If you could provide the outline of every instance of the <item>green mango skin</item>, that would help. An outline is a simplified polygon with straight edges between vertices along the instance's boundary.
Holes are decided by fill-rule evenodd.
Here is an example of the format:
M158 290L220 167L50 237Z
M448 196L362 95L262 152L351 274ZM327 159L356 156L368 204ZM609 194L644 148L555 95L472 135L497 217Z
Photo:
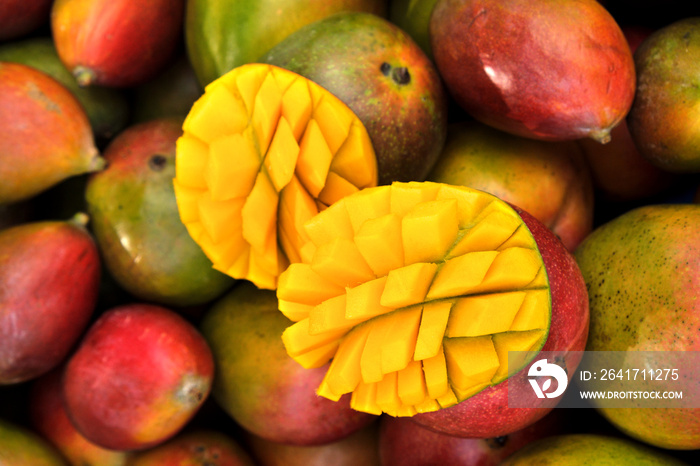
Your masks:
M161 304L177 306L194 306L213 300L233 284L233 279L212 268L211 262L191 238L180 220L172 183L175 173L176 140L182 134L181 119L161 119L130 126L116 137L105 150L104 157L108 164L106 169L89 177L85 193L91 226L110 275L128 292L141 299Z
M696 123L700 118L700 17L690 17L676 22L654 32L640 44L634 56L637 73L637 88L634 102L627 117L628 127L634 141L642 155L655 165L667 171L679 173L700 173L700 126Z
M30 66L51 76L70 90L82 105L87 115L96 138L101 141L109 139L114 136L126 126L129 118L129 105L126 95L118 90L100 87L83 88L78 85L75 79L59 58L51 37L34 37L27 39L6 43L0 46L0 61L6 61L20 63Z
M273 442L295 445L321 445L339 440L365 427L376 420L376 416L351 409L349 395L336 402L317 396L316 389L327 372L328 365L313 369L306 369L288 356L281 338L283 332L291 323L278 309L275 291L258 289L251 282L241 281L236 287L216 302L203 317L200 328L212 351L217 369L212 389L212 395L218 405L248 432Z
M611 437L593 434L569 434L545 438L532 443L518 451L500 464L504 466L528 466L532 465L547 466L673 466L682 466L684 463L667 454L637 443L627 439Z
M36 433L17 424L0 419L0 463L4 466L68 466L68 462L61 456L59 452L46 441Z
M588 289L590 304L590 330L586 351L700 351L700 345L700 248L700 204L668 204L664 205L648 205L626 212L594 230L574 252ZM622 431L635 438L656 446L672 449L700 449L700 408L646 409L617 408L600 410L601 414Z
M384 185L396 181L423 181L437 160L444 145L447 132L447 97L438 73L433 64L408 34L387 20L368 13L342 12L299 29L270 50L261 60L297 73L324 87L346 104L360 119L369 133L377 158L379 184Z
M187 0L184 29L186 49L199 80L203 87L232 69L244 64L253 62L288 35L303 26L341 11L363 11L383 16L387 16L388 8L386 0Z

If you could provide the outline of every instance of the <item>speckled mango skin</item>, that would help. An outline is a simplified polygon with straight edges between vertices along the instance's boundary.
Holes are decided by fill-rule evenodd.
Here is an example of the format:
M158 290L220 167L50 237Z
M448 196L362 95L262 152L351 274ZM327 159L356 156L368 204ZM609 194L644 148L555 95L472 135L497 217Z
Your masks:
M586 282L590 303L590 331L586 351L700 351L700 215L700 205L694 204L646 205L627 212L594 230L575 251L575 256ZM600 409L601 414L621 430L632 437L656 446L672 449L700 449L700 409L639 409Z

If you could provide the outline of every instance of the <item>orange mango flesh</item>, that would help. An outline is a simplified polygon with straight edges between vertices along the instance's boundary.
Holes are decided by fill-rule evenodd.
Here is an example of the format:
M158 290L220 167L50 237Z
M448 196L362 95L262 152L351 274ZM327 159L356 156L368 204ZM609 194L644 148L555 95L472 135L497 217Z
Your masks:
M177 142L175 192L181 219L192 237L212 261L215 268L235 278L251 280L259 288L276 289L279 274L292 263L302 262L305 257L303 245L309 241L303 225L319 212L343 197L377 184L376 158L367 131L353 112L331 93L303 77L272 65L248 64L235 69L208 85L200 99L196 101L183 123L183 134Z
M509 351L539 351L548 336L551 302L548 278L533 236L518 214L506 203L487 193L467 188L427 182L411 182L368 188L342 198L306 222L306 259L282 272L277 290L280 311L295 322L284 331L282 338L288 354L306 368L330 365L316 393L333 401L350 392L352 408L368 413L407 416L451 406L494 384L500 383L528 362L522 359L517 367L509 367Z

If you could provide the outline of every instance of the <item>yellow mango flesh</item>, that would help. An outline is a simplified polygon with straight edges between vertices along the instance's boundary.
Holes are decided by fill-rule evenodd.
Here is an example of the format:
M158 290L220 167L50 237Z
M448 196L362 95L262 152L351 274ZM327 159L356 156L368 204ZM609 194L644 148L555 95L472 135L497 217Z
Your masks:
M283 333L283 341L290 356L307 367L317 367L332 361L317 394L335 400L349 392L354 409L403 417L451 406L508 377L518 368L508 367L508 351L539 351L548 336L551 302L548 278L534 239L518 214L507 204L490 194L464 187L414 182L367 188L340 199L305 223L307 241L302 247L309 255L302 263L293 264L281 274L277 291L281 311L295 322ZM337 339L336 351L331 355L333 339Z
M177 142L175 192L181 219L192 237L211 260L215 268L236 278L249 280L260 288L277 289L279 274L293 263L305 262L313 253L304 225L321 210L347 196L377 184L376 158L367 131L357 117L345 104L323 88L297 74L267 64L247 64L232 70L207 86L203 95L193 105L183 124L183 134Z

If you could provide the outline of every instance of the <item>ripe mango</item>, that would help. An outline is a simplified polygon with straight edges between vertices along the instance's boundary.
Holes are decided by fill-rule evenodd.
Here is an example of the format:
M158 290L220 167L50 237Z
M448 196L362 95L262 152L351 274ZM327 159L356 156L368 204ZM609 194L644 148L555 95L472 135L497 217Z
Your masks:
M100 280L101 264L97 247L92 236L85 227L87 220L85 214L80 214L68 221L40 221L21 224L0 231L0 342L0 384L12 384L26 381L42 375L57 366L69 353L87 326L96 305Z
M85 197L93 231L107 269L112 277L127 291L140 299L167 305L188 306L205 303L217 297L233 284L232 278L212 268L211 262L189 235L179 218L172 180L175 175L176 140L182 135L181 118L153 120L130 126L113 139L104 151L104 158L108 163L107 168L89 177L85 190Z
M90 123L81 104L69 90L53 78L29 66L10 62L0 62L0 151L0 204L11 203L28 199L72 176L97 171L103 167L104 161L96 148Z
M700 204L652 204L629 211L600 226L590 234L576 250L575 256L584 277L590 298L590 334L586 349L590 351L700 351L700 307ZM603 408L599 411L614 425L631 437L659 447L673 449L700 449L700 408L650 408L646 409L618 408ZM697 366L685 369L697 372ZM673 390L683 390L679 384Z
M282 67L306 77L325 88L347 104L367 128L377 157L378 173L378 184L388 184L394 181L423 181L435 163L444 145L447 129L447 97L437 70L419 46L402 30L387 20L376 15L362 12L341 12L307 25L291 34L266 53L259 61Z
M431 182L396 183L366 189L344 197L305 223L309 240L304 246L308 259L292 264L280 275L277 291L280 311L293 322L281 336L288 354L306 368L319 368L331 361L317 393L333 401L350 392L353 409L370 413L409 416L432 429L463 436L501 436L527 426L548 412L545 406L517 409L507 408L507 391L531 390L521 365L508 367L507 351L582 350L588 330L588 302L582 278L570 253L556 237L534 217L484 191ZM570 375L578 363L575 357L564 357Z
M184 31L186 47L188 55L200 82L203 87L238 66L258 61L260 57L276 44L294 31L303 26L341 11L364 11L384 16L388 13L387 0L188 0L186 9Z
M110 139L126 126L129 116L129 105L126 95L118 90L100 87L81 88L60 59L51 37L40 36L18 41L9 42L0 46L0 61L7 61L20 63L33 67L50 75L72 92L82 105L87 115L96 139L100 142Z
M128 0L54 0L51 11L51 27L52 35L59 57L81 86L96 85L114 87L127 87L140 84L151 78L167 64L174 56L182 33L185 4L185 0L151 0L147 2L135 2Z

